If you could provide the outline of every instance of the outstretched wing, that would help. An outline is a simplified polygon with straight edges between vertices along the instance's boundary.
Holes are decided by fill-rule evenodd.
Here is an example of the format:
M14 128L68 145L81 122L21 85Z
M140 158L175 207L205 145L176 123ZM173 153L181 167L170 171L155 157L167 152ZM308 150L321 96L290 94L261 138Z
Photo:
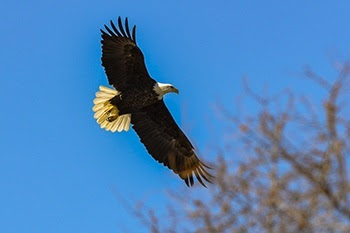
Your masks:
M206 170L207 166L199 160L195 153L193 146L185 135L181 130L176 123L162 100L161 100L156 103L142 109L142 111L132 114L131 122L135 131L139 136L141 141L145 146L147 150L152 156L156 160L171 169L183 179L188 186L192 186L194 182L193 175L195 175L197 179L205 188L206 186L201 178L211 183L210 178L213 178Z
M136 42L136 26L133 26L131 33L130 31L127 17L125 20L125 30L124 28L120 16L118 19L118 29L111 20L110 24L112 29L111 29L105 25L105 31L101 29L102 37L102 56L101 60L108 78L109 84L114 86L118 91L122 91L128 88L135 88L147 86L152 86L155 82L149 75L144 62L144 57Z

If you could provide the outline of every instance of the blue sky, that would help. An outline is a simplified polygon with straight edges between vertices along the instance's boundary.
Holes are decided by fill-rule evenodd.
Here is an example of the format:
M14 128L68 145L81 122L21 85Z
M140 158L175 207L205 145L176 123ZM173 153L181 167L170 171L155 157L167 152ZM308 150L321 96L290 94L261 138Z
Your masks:
M159 81L173 83L180 91L180 95L169 95L164 99L178 123L182 126L199 150L202 158L211 161L215 154L206 152L220 142L220 136L224 124L216 117L213 106L218 102L229 108L234 106L236 97L242 94L242 77L248 76L253 89L260 91L267 86L273 91L289 87L297 92L307 91L311 95L322 95L321 91L310 87L299 75L305 65L310 65L318 72L331 79L336 73L332 65L339 60L349 59L350 43L349 16L350 2L346 1L191 1L116 1L67 0L55 1L40 0L26 1L6 0L1 3L0 72L0 102L1 106L0 125L0 232L7 233L40 232L124 232L126 228L131 232L141 232L139 223L127 214L116 198L115 191L131 201L143 200L147 206L157 209L167 205L167 189L193 191L184 186L183 182L149 156L134 132L115 134L101 130L93 118L92 101L99 85L106 85L107 81L100 63L100 36L99 29L111 19L128 16L130 24L137 24L137 40L146 58L146 64L152 77ZM254 110L249 104L245 109Z

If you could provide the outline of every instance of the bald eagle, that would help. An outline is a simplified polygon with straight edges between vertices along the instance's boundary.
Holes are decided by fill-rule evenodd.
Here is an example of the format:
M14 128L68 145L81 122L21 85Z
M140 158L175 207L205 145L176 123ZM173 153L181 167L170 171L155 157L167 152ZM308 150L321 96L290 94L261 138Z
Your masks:
M210 183L212 177L207 170L209 167L199 160L190 141L178 126L164 103L163 98L165 94L173 92L178 94L180 92L173 85L157 82L150 76L146 68L143 54L137 45L136 40L136 25L130 31L127 17L124 26L120 17L118 19L118 29L112 21L110 23L111 28L105 25L105 31L101 29L102 37L102 63L110 85L114 86L114 89L103 86L100 86L95 98L93 110L95 112L94 117L101 128L113 132L129 131L130 123L149 153L154 159L168 167L182 179L183 179L188 187L194 185L194 175L201 185L206 186L202 179Z

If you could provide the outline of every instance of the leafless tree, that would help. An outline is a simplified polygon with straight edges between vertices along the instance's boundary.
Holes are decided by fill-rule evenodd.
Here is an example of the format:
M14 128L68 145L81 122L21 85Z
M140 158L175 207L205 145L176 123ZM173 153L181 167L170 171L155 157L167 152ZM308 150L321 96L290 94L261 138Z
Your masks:
M293 95L292 91L285 91L276 96L268 97L264 94L256 94L246 84L246 94L260 106L260 110L249 116L240 116L230 113L231 109L227 107L219 107L229 125L230 145L218 153L216 161L212 161L216 177L215 183L206 190L198 187L198 192L188 191L186 195L170 192L173 200L170 204L168 216L157 216L157 210L144 209L137 215L153 233L162 232L195 232L200 233L243 232L266 232L270 233L305 232L350 232L349 174L350 124L349 98L350 62L339 65L339 74L333 80L320 76L309 68L305 69L304 76L308 78L300 81L309 83L311 89L321 88L318 93L325 93L322 100L318 101L309 92L304 96Z

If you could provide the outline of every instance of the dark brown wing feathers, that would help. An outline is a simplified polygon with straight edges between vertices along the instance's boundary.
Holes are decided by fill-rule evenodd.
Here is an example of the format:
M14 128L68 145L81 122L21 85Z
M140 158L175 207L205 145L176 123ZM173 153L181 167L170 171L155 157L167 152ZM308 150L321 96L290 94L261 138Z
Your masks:
M210 179L212 176L205 170L209 167L202 163L195 154L194 149L190 142L175 122L163 101L162 100L150 106L146 107L141 111L132 114L132 121L133 127L139 136L142 142L145 146L147 150L152 156L156 160L171 169L183 179L188 186L192 186L194 182L193 176L196 176L197 180L204 186L206 186L203 180L211 183Z
M152 86L155 82L149 75L145 65L143 54L136 44L136 30L134 25L132 29L132 35L130 32L128 20L126 17L125 22L125 30L121 19L119 16L118 21L118 29L112 21L110 22L111 28L105 25L105 31L101 29L102 37L102 56L101 60L108 78L109 84L114 86L117 90L122 91L128 88L140 85L147 85Z

